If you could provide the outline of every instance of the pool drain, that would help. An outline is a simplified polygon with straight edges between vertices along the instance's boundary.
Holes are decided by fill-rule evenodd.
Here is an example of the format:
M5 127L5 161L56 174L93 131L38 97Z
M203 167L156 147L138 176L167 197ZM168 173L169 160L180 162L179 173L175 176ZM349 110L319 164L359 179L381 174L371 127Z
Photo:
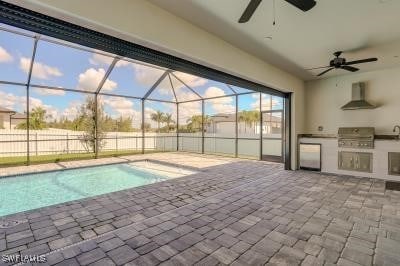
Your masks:
M18 225L26 222L28 220L0 220L0 229L4 229L11 228Z

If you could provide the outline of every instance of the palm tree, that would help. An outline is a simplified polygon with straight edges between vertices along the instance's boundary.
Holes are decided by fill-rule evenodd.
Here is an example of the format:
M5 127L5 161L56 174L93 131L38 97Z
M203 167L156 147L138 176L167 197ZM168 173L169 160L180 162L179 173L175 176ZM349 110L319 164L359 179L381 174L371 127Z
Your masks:
M204 116L203 117L203 122L205 126L210 124L212 120L210 116L206 115Z
M167 125L167 130L168 134L170 130L170 125L175 123L175 122L172 118L172 114L168 113L166 113L163 118L163 123L164 121Z
M257 111L251 111L251 119L253 126L253 128L256 128L256 125L259 123L260 119L260 113ZM260 131L261 129L262 131L261 127L260 125ZM261 131L259 132L263 133Z
M206 115L206 116L197 115L193 115L191 118L187 119L187 128L192 132L197 132L195 131L202 128L202 123L204 123L204 126L208 125L211 121L210 117Z
M250 127L252 122L251 112L249 111L245 111L245 110L241 112L240 112L239 116L239 120L240 122L244 122L244 130L245 128L244 132L246 133L247 132L247 128L248 124Z
M160 126L162 121L163 123L164 119L164 113L160 111L156 111L156 112L151 114L151 120L155 121L157 124L157 130L158 128L157 132L160 132Z
M243 113L247 111L241 111L238 115L238 121L240 122L244 122L245 120L245 113ZM246 133L246 123L245 125L245 129L244 133Z
M239 113L239 122L244 122L245 130L245 134L247 130L247 126L251 127L255 127L260 118L259 113L258 111L247 111L245 110Z
M186 120L187 124L187 128L188 128L190 132L195 132L195 130L201 128L201 126L202 120L201 115L193 115L193 116L189 118Z

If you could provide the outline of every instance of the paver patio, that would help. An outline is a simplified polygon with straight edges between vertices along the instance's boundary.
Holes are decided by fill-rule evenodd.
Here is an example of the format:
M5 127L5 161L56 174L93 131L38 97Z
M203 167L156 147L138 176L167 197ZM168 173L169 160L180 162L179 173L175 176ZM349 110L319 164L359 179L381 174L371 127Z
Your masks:
M383 181L371 179L329 175L302 171L284 171L280 165L263 162L179 153L166 153L112 159L113 161L145 158L179 164L198 170L196 174L146 186L126 190L5 217L9 220L26 220L19 225L8 229L0 229L0 254L46 254L48 265L265 265L400 265L400 192L385 190ZM64 167L72 167L74 163L65 163ZM87 165L91 161L78 163ZM48 164L47 169L56 166Z

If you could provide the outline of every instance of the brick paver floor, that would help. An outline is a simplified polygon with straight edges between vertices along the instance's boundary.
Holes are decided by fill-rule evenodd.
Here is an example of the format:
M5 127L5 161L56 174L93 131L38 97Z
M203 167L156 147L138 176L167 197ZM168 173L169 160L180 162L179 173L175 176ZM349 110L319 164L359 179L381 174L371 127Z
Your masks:
M383 181L372 179L330 175L299 171L284 171L280 165L256 161L222 158L174 153L153 155L144 155L144 157L184 165L199 170L196 174L163 182L45 208L24 213L5 217L9 220L21 220L26 221L8 229L0 229L0 254L46 254L47 263L41 265L250 265L400 265L400 192L385 190Z

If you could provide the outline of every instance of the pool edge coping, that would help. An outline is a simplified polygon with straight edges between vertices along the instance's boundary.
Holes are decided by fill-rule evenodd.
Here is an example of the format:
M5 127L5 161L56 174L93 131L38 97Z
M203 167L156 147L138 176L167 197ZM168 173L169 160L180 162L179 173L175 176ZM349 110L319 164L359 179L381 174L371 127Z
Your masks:
M112 165L121 164L126 164L138 162L144 162L148 161L164 165L185 168L190 168L187 170L196 171L195 175L196 174L202 172L206 172L206 170L199 170L199 168L181 165L173 163L165 162L152 159L144 159L132 160L124 159L127 161L103 164L87 165L79 167L75 167L58 169L24 173L6 176L0 177L0 181L4 178L10 178L33 174L52 173L52 172L73 170ZM19 220L17 216L24 215L28 216L32 212L41 210L47 208L60 206L64 204L70 203L87 199L92 199L98 197L115 193L135 188L141 188L139 187L150 186L159 183L175 180L192 175L193 174L188 174L180 177L170 178L154 183L147 184L135 187L128 188L110 192L106 193L78 199L63 202L37 208L0 216L0 221L5 221L12 220L10 221ZM16 219L12 219L13 215ZM22 220L29 219L30 218L25 218ZM29 222L26 221L22 223Z

